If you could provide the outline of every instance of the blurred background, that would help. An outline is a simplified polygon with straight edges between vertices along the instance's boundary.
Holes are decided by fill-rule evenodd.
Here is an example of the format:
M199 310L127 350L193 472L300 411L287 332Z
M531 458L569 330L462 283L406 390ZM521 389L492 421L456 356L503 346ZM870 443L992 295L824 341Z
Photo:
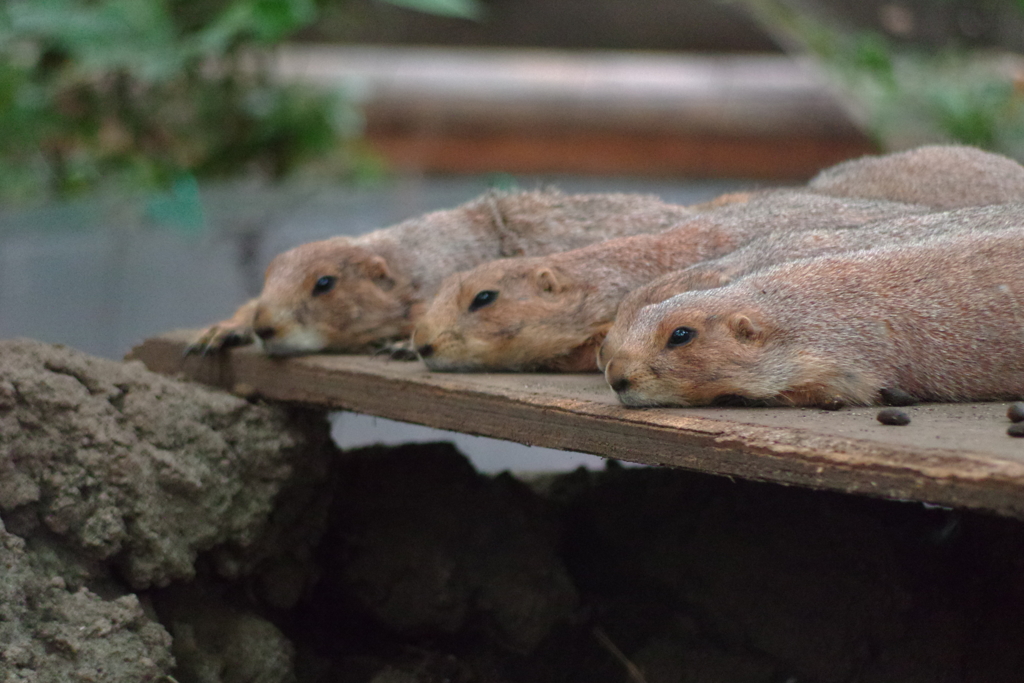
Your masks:
M274 255L301 242L376 229L430 210L455 206L492 187L507 189L554 185L568 192L644 192L678 203L694 203L737 189L803 182L821 168L855 156L941 141L960 141L1023 158L1024 4L1019 0L733 0L588 0L7 0L0 9L0 337L27 336L118 359L140 340L174 328L198 328L229 315L238 304L259 291L264 267ZM456 437L483 470L564 468L593 461L583 456ZM451 437L428 430L352 415L340 415L335 432L342 446Z

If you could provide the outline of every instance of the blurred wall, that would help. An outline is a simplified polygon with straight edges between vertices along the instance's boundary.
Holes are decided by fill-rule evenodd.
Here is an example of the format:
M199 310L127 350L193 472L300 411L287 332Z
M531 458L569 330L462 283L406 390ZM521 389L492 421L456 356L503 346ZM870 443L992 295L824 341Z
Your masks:
M483 22L433 17L372 0L336 0L325 3L323 20L302 35L309 40L366 43L475 46L520 46L589 49L630 49L729 52L745 51L778 52L780 46L752 19L741 1L689 0L480 0L488 11ZM1024 5L1015 0L790 0L788 4L816 13L854 29L874 29L896 40L934 47L954 42L969 46L997 46L1024 52Z
M476 46L539 47L595 49L631 49L709 51L778 51L778 47L744 10L741 3L726 3L713 0L528 0L481 0L487 11L484 21L478 22L429 16L372 0L352 0L348 2L325 3L322 21L302 35L305 39L365 43Z

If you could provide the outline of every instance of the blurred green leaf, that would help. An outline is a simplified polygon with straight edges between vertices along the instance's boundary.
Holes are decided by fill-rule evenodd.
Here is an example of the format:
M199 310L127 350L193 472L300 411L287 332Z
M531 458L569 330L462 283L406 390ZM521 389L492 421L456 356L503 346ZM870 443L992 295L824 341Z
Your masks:
M201 233L205 227L205 220L197 182L194 176L188 175L175 180L170 191L151 200L146 209L146 215L159 226L171 228L185 234L193 235Z
M518 181L514 175L506 173L493 173L487 179L487 184L489 188L500 191L512 191L518 189Z
M162 3L134 0L108 0L86 4L72 0L33 0L9 4L8 11L12 31L23 37L36 40L42 50L61 50L80 72L96 75L115 69L130 69L140 80L149 81L169 78L182 67L183 57L177 49L174 26Z
M969 144L989 148L993 147L997 142L1002 118L1006 111L1013 95L1012 86L1007 83L973 81L963 83L961 88L940 88L931 93L930 103L934 106L939 124L953 139Z
M69 195L112 184L143 188L175 186L171 199L154 204L157 214L188 216L180 177L260 173L276 180L312 162L331 172L347 170L356 156L349 143L361 133L360 118L351 101L337 94L273 82L267 71L271 48L317 18L316 0L10 0L0 5L0 202Z
M1017 81L1022 70L1020 56L989 50L971 49L956 45L931 50L916 45L897 45L878 32L845 30L832 20L817 16L805 5L789 0L744 0L745 4L791 48L814 56L838 86L854 117L885 150L902 149L927 143L958 142L987 148L1024 161L1024 92ZM1024 9L1024 0L1014 0L1015 7Z
M882 36L873 32L868 32L856 37L853 53L853 64L859 69L870 73L875 77L888 84L893 84L893 66L890 48Z
M271 44L278 42L296 30L310 23L316 16L316 8L313 0L236 0L198 34L198 43L205 54L223 53L239 41L246 39L253 39L260 43Z
M484 6L477 0L380 0L393 5L426 13L444 16L481 21L485 13Z

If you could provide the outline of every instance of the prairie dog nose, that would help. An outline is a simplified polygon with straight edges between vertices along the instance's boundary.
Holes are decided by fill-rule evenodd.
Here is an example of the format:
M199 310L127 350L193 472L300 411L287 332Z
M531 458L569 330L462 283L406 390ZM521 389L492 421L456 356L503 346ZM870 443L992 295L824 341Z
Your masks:
M433 355L434 351L434 347L430 344L424 344L417 347L416 352L423 358L428 358Z
M608 364L605 372L606 380L609 385L616 393L620 393L629 389L631 384L630 380L622 373L620 364L613 359Z
M257 304L253 313L252 326L253 333L262 341L268 341L277 335L276 327L273 324L273 319L270 313L265 306L261 304Z
M610 382L610 386L616 393L620 393L629 389L631 385L630 379L624 377L620 377Z

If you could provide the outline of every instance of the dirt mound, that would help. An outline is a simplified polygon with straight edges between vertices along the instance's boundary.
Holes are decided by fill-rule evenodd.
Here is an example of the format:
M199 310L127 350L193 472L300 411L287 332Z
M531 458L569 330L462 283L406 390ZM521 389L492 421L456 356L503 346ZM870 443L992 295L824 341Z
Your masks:
M324 415L250 403L230 395L155 375L138 364L105 361L65 348L20 340L0 342L0 517L5 525L4 566L12 569L0 574L0 592L11 619L0 619L0 627L14 630L1 639L0 673L30 680L101 680L109 682L155 680L157 671L169 672L168 633L143 611L132 592L193 579L201 552L210 575L230 579L251 575L256 585L273 583L277 602L296 599L310 573L292 569L288 588L259 578L282 575L281 567L296 565L319 536L327 501L323 486L332 449Z
M40 566L26 549L24 540L7 532L0 523L0 672L4 681L34 681L40 683L62 683L66 681L155 681L171 670L170 636L164 628L146 615L137 598L130 594L106 600L84 586L72 591L62 577Z
M1024 524L1011 519L652 468L582 471L523 482L510 476L484 477L447 443L337 452L322 413L256 403L147 372L140 365L103 361L66 349L18 340L0 346L0 681L177 681L181 683L622 683L885 683L999 683L1019 680L1024 659Z

